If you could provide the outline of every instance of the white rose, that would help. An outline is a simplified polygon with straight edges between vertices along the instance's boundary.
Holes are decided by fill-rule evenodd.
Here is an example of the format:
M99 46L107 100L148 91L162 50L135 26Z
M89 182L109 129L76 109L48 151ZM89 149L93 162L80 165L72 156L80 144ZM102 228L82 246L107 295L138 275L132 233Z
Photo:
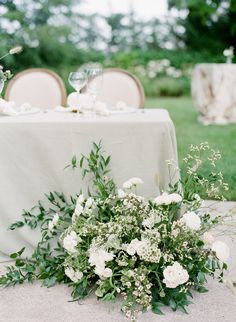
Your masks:
M164 278L163 282L165 283L167 288L174 288L187 282L189 278L189 275L187 271L177 262L173 263L175 264L166 267L163 272Z
M192 212L188 212L184 214L181 220L182 221L186 224L185 225L189 227L190 229L195 230L199 230L201 226L201 221L199 217L196 213Z
M182 197L179 194L175 193L170 194L164 193L163 194L155 198L154 201L157 205L168 205L172 203L178 203L182 201Z
M109 253L103 249L98 249L94 251L90 251L89 262L92 266L96 266L101 267L105 266L105 262L111 261L114 257L114 255L113 253Z
M83 277L83 273L77 270L76 271L72 268L66 268L65 270L65 274L74 282L76 283L77 282Z
M129 181L124 182L123 187L125 189L129 189L133 187L133 186L137 186L138 185L143 184L143 180L137 177L134 177L128 180Z
M126 197L126 193L121 189L118 189L118 197L122 199Z
M71 231L63 240L63 247L69 252L73 253L77 251L75 247L77 246L78 242L78 238L77 234L73 231Z
M104 278L108 278L112 276L112 270L110 268L100 267L96 267L95 270L95 274L99 275L99 277Z
M209 232L205 232L203 235L203 241L206 243L204 244L212 245L215 240L214 236Z
M135 239L131 241L130 244L127 245L126 250L127 253L132 256L135 254L138 248L138 246L140 242L138 239Z
M212 244L211 248L216 254L217 257L220 261L224 262L228 259L230 255L230 251L228 245L225 243L221 241L216 241Z

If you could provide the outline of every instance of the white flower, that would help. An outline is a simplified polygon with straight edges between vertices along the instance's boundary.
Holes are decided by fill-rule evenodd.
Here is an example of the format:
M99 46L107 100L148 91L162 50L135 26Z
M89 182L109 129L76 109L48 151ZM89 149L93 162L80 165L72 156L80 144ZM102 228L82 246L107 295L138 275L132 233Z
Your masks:
M142 184L143 184L143 180L137 177L134 177L128 180L129 181L124 182L123 187L125 189L130 189L134 186L136 186Z
M83 276L83 273L81 271L77 270L76 271L72 268L67 268L65 269L65 273L73 282L77 283L76 282L80 281Z
M77 234L73 231L71 231L63 240L63 246L68 252L75 253L77 251L75 247L77 246L79 240Z
M163 282L165 283L167 288L175 288L178 286L187 282L189 278L189 274L188 273L178 262L174 262L174 264L166 267L163 272L164 278Z
M142 224L145 228L146 227L150 229L153 228L153 227L155 224L160 222L161 220L160 216L159 216L155 213L152 212L149 217L144 220Z
M11 55L20 53L23 49L22 46L19 46L15 47L11 49L10 48L9 54L11 54Z
M84 209L84 208L81 204L77 204L74 212L77 217L83 213Z
M110 268L100 267L96 267L95 270L95 274L99 275L100 278L108 278L112 276L112 270Z
M48 226L49 231L52 231L57 224L59 220L59 215L56 213L51 221L49 221Z
M90 197L89 197L86 202L85 204L85 208L91 208L94 202L94 199Z
M211 248L216 254L216 255L220 261L224 262L225 261L229 258L230 254L230 252L229 248L227 244L221 241L216 241L212 244Z
M234 55L234 48L235 47L231 46L229 48L224 50L223 53L224 56L227 57L233 57Z
M126 193L121 189L118 189L118 197L121 198L125 198L126 197Z
M89 262L92 266L96 266L101 267L105 266L105 263L109 261L113 260L114 256L114 254L113 253L109 253L103 249L101 247L100 249L94 250L90 251Z
M134 239L130 242L131 243L127 245L126 250L127 253L132 256L135 254L138 248L140 241L138 239Z
M164 193L163 194L155 198L154 201L157 205L168 205L172 203L180 203L182 201L182 197L179 194L175 193L170 194Z
M188 212L184 214L181 220L182 221L184 222L186 226L193 230L199 230L201 226L201 221L199 217L196 213L192 212Z
M77 199L76 205L77 204L78 205L83 203L84 202L84 198L83 194L80 194L78 198Z
M213 235L209 232L205 232L203 235L203 240L206 244L211 245L212 245L215 239Z

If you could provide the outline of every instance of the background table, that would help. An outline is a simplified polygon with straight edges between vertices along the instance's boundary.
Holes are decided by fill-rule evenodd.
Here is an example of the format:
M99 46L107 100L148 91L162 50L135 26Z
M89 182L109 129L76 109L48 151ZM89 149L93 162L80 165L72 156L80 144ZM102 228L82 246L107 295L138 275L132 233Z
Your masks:
M192 78L192 94L200 114L200 121L206 124L219 124L236 123L236 93L235 89L236 85L236 64L200 64L195 67Z
M73 155L88 154L93 142L97 142L101 139L105 151L112 156L111 163L112 174L118 185L122 185L123 182L132 177L141 177L145 183L138 189L138 193L154 198L162 190L167 188L170 181L170 176L167 165L166 160L171 159L177 160L176 140L174 127L167 111L160 110L151 110L139 111L133 114L112 115L108 117L96 116L81 116L74 114L70 114L51 112L32 115L14 117L2 116L0 118L0 203L0 259L4 259L4 255L20 249L25 244L31 251L36 242L38 233L25 228L12 232L6 229L12 222L19 219L22 209L28 210L37 203L39 199L44 200L44 193L56 190L67 195L78 193L85 185L82 181L79 170L63 170L70 161Z

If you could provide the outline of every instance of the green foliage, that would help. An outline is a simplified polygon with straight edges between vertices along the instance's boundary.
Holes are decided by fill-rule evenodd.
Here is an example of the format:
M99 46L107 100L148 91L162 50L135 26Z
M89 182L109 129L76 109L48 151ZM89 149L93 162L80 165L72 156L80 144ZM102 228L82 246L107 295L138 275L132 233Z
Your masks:
M182 169L186 166L182 159L187 155L190 144L198 145L202 142L208 141L211 147L215 149L219 149L222 153L223 158L218 161L216 172L223 171L225 179L229 184L229 190L225 194L226 199L231 200L236 200L236 178L234 162L236 151L236 147L234 143L236 135L236 125L232 124L233 125L221 126L217 125L205 126L198 122L198 113L190 97L183 97L181 98L162 98L148 99L146 103L146 107L151 108L163 108L167 109L175 125L178 144L179 165ZM206 175L211 171L211 166L205 162L203 174ZM204 186L200 192L201 198L207 198L204 192L205 191ZM225 142L229 142L226 145Z
M182 0L169 0L169 6L180 10L185 10L186 16L177 20L177 24L184 27L184 33L182 32L175 31L176 36L186 44L186 47L192 50L211 53L215 56L215 53L222 53L225 48L231 46L236 47L236 4L234 0L214 0L210 1L202 0L192 0L188 1Z

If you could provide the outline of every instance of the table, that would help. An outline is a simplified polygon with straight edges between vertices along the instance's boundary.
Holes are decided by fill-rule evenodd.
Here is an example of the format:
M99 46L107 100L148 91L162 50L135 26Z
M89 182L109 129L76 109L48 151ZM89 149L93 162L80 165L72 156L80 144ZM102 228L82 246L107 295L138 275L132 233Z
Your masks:
M123 182L132 177L141 177L145 183L138 189L138 193L150 197L154 197L167 188L170 181L170 176L166 160L173 159L177 161L177 155L175 129L167 111L160 109L151 110L139 110L135 113L118 115L102 116L81 116L74 114L51 112L32 115L14 117L0 116L0 145L1 149L0 158L0 203L1 207L0 218L0 261L7 254L20 249L25 244L30 252L38 239L37 232L22 228L13 232L6 229L10 224L19 219L22 209L29 210L40 200L44 200L44 193L55 191L62 192L67 195L79 193L80 189L86 186L81 177L79 170L63 170L70 161L73 155L88 154L93 142L97 142L101 139L105 151L112 156L111 163L112 174L117 184L121 186Z
M235 89L236 85L236 64L198 64L194 69L192 77L192 94L198 110L200 114L199 121L205 124L221 124L236 123L236 93Z

